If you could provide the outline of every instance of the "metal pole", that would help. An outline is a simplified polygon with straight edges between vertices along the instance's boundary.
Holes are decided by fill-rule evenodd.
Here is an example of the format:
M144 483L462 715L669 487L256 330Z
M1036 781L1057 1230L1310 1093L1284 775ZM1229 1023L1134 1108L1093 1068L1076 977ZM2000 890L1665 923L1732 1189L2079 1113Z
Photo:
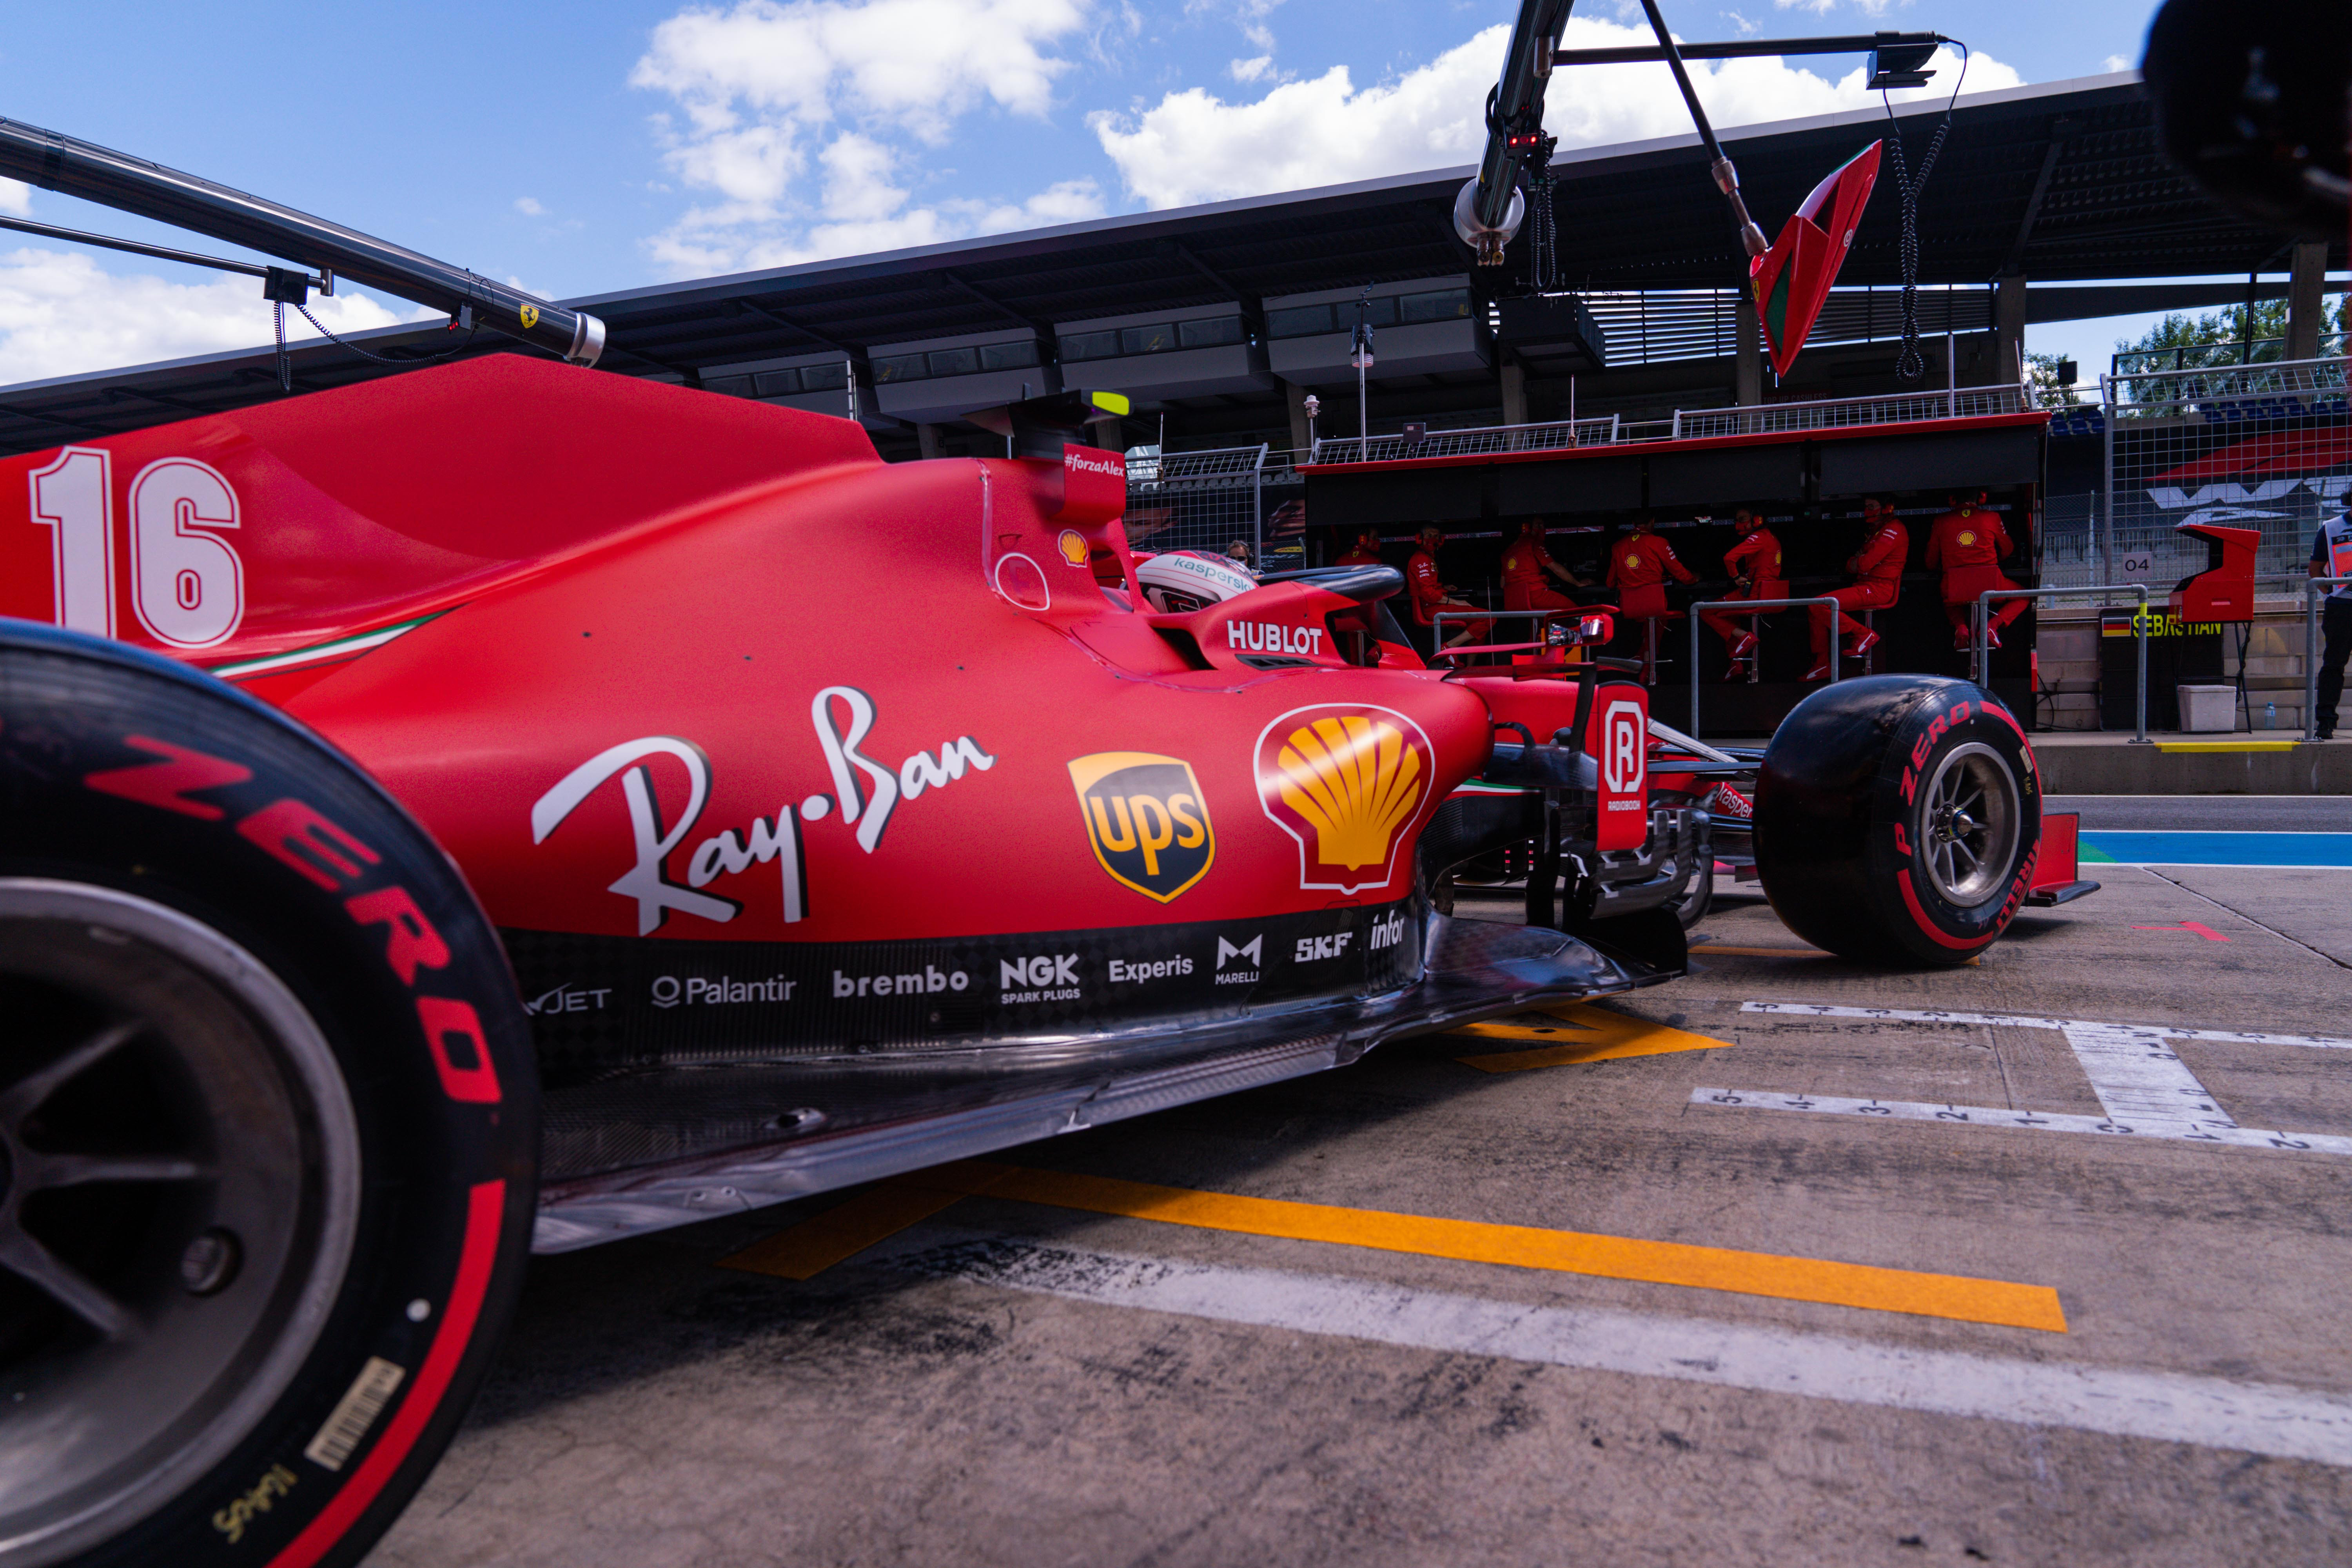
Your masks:
M2147 728L2147 636L2148 606L2147 584L2140 584L2135 616L2137 674L2136 744L2148 743Z
M1835 618L1842 607L1833 597L1828 595L1772 600L1736 600L1697 602L1686 607L1690 624L1691 734L1696 737L1700 728L1700 700L1698 684L1700 611L1723 608L1751 612L1804 607L1827 606L1831 616L1828 669L1828 682L1834 685L1841 678L1841 648Z
M1975 625L1981 629L1988 622L1990 604L1993 599L2038 601L2044 598L2076 594L2131 593L2136 596L2135 630L2137 665L2137 732L2133 744L2149 744L2147 731L2147 650L2148 589L2143 583L2031 589L1988 590L1979 595L1972 613ZM1980 629L1971 668L1981 668L1984 678L1978 682L1990 691L1990 658Z
M1253 565L1259 571L1265 570L1262 486L1263 467L1268 449L1267 444L1261 444L1257 450L1252 471L1253 511Z
M2103 447L2104 468L2101 496L2102 527L2102 577L2112 581L2115 575L2114 531L2115 447L2116 431L2115 380L2104 372L2100 376L2103 419Z

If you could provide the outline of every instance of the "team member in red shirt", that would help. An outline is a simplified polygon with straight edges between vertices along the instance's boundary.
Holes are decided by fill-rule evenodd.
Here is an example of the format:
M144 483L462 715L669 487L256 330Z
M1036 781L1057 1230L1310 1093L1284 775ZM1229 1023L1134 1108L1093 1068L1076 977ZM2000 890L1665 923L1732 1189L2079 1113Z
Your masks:
M1451 636L1441 640L1436 637L1436 613L1476 608L1440 578L1434 553L1444 542L1444 531L1433 523L1423 528L1417 536L1417 547L1405 566L1405 576L1415 626L1429 629L1422 634L1425 644L1444 647L1484 642L1491 631L1491 622L1446 623L1456 628Z
M1365 529L1360 532L1353 546L1335 559L1333 564L1343 566L1371 564L1383 564L1380 554L1381 540L1376 530Z
M1696 581L1696 574L1677 560L1670 546L1654 533L1655 517L1644 515L1634 522L1632 531L1613 544L1605 580L1606 585L1619 591L1622 615L1629 619L1659 619L1668 613L1664 584L1668 574L1682 584Z
M1746 506L1736 510L1732 522L1741 537L1723 557L1726 569L1735 582L1726 598L1760 600L1789 597L1783 572L1781 544L1758 514ZM1725 679L1738 679L1746 673L1745 665L1755 657L1759 643L1758 616L1742 617L1744 626L1730 613L1711 610L1700 612L1701 620L1729 646L1731 664Z
M1545 545L1545 526L1539 517L1522 523L1519 534L1506 549L1502 561L1507 610L1575 609L1577 602L1550 588L1546 582L1547 575L1573 589L1585 586L1581 580L1550 558Z
M1997 563L2011 552L2012 543L1998 513L1982 508L1986 497L1980 491L1969 500L1949 497L1953 509L1935 519L1926 550L1925 565L1943 572L1942 590L1947 616L1953 629L1956 650L1968 651L1972 647L1973 603L1982 592L2017 586L2004 576ZM1990 609L1987 637L1991 647L2000 647L1999 630L2021 615L2031 601L2017 599L1998 604Z
M1837 600L1836 630L1849 657L1863 658L1880 640L1879 635L1846 613L1852 610L1892 607L1899 600L1901 574L1906 563L1909 547L1907 529L1898 521L1892 506L1870 498L1863 502L1864 542L1859 551L1845 563L1845 570L1856 579L1850 585L1832 591L1828 596ZM1828 650L1832 612L1817 605L1809 607L1815 667L1806 677L1807 680L1828 679Z

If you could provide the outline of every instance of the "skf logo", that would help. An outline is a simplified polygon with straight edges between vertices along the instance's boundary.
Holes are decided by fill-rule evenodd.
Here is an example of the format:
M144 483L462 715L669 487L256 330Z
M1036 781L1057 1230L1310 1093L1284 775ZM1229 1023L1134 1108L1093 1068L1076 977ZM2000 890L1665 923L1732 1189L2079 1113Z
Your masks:
M1642 704L1622 700L1609 705L1603 719L1603 749L1601 762L1604 786L1612 795L1640 794L1643 791L1646 757L1646 727Z
M1430 795L1435 769L1434 749L1417 723L1395 710L1364 705L1328 704L1293 710L1265 727L1255 747L1255 770L1263 810L1299 846L1302 889L1351 892L1389 884L1405 827Z
M1200 881L1214 859L1214 836L1203 795L1189 764L1180 759L1146 753L1124 752L1091 754L1068 763L1085 826L1098 862L1116 881L1162 903L1170 902Z
M1343 931L1332 935L1301 938L1296 942L1296 962L1306 963L1332 959L1343 955L1355 933L1351 931Z

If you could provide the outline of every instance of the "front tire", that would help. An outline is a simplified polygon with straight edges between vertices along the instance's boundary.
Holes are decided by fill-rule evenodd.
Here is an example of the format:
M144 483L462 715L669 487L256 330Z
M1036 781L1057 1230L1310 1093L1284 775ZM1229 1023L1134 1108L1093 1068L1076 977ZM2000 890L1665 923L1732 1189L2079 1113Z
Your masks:
M0 1407L0 1568L252 1563L288 1568L355 1563L421 1483L463 1415L512 1305L528 1252L534 1196L537 1079L513 984L493 929L443 853L389 795L315 737L217 680L97 639L14 624L0 627L0 1000L11 1025L0 1046L0 1370L13 1396Z
M1991 694L1966 680L1905 675L1859 679L1831 685L1800 703L1777 731L1759 769L1755 820L1755 860L1764 890L1780 920L1808 942L1854 960L1909 967L1963 964L2000 937L2030 890L2040 837L2042 787L2031 746L2011 712Z

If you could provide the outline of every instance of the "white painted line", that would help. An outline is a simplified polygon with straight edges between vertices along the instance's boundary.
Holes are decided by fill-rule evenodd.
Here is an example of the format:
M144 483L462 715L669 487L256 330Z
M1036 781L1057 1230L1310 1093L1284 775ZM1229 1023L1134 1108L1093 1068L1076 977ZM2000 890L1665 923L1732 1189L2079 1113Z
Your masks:
M2072 1026L2134 1029L2171 1038L2228 1043L2287 1045L2309 1047L2352 1049L2352 1038L2294 1036L2259 1032L2187 1029L2161 1024L2110 1024L2029 1016L2014 1016L1945 1010L1909 1010L1790 1003L1747 1002L1740 1010L1746 1013L1853 1018L1911 1022L1969 1024L2063 1030Z
M2138 1116L2127 1121L2109 1117L2009 1110L2001 1108L1701 1088L1692 1092L1693 1104L1860 1116L1873 1118L2143 1138L2172 1139L2242 1147L2352 1155L2352 1138L2248 1129L2230 1121Z
M933 1278L952 1278L1066 1299L1313 1334L1972 1418L2061 1427L2352 1466L2352 1394L2296 1386L1906 1347L1859 1338L1654 1313L1516 1304L1449 1292L1418 1291L1358 1279L1178 1262L1055 1247L1003 1236L981 1236L927 1226L889 1247L898 1267Z
M1742 1012L1788 1016L2053 1029L2063 1032L2106 1114L2102 1117L1983 1107L1702 1088L1692 1092L1692 1104L1839 1114L2054 1131L2179 1140L2217 1146L2352 1155L2352 1137L2242 1128L2166 1043L2174 1039L2336 1048L2352 1047L2352 1040L2242 1032L2190 1030L2166 1026L2104 1023L2021 1016L1748 1002Z

